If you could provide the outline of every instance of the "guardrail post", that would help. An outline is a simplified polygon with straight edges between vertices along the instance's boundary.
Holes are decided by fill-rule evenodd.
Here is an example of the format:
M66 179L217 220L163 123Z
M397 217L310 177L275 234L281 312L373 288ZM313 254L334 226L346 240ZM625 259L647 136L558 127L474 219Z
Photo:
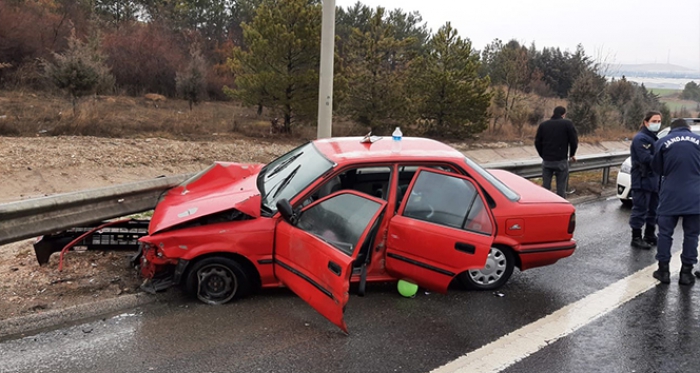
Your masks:
M609 181L610 169L610 167L605 167L603 168L602 185L607 185Z

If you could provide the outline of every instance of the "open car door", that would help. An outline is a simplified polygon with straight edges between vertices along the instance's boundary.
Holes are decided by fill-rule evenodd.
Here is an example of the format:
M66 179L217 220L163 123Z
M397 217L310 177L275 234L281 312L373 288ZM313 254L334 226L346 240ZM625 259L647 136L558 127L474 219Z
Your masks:
M275 236L274 269L276 277L289 288L330 321L347 333L347 327L343 318L344 308L349 298L349 286L353 264L357 257L368 245L372 238L370 234L386 205L386 201L351 190L343 190L306 206L301 213L291 219L280 220L277 226Z
M408 280L433 291L446 293L450 283L455 276L466 270L484 268L495 234L495 221L480 189L472 179L461 175L421 167L417 171L403 197L398 212L389 223L386 254L386 270L394 277Z

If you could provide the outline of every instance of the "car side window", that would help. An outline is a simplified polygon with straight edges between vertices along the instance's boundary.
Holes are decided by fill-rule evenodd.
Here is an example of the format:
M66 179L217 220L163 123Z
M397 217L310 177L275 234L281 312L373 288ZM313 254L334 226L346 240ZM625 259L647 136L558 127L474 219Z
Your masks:
M482 199L477 195L476 195L473 203L469 210L468 216L463 227L466 230L489 235L493 234L493 227L492 223Z
M296 226L301 229L318 237L347 255L352 256L363 232L371 222L372 217L376 214L381 204L366 198L353 194L339 194L307 209L301 215Z
M414 165L399 165L398 179L398 183L395 209L397 211L402 202L407 189L410 183L413 178L419 167L430 168L442 171L456 173L458 172L455 169L449 166L445 165L428 165L424 166Z
M478 193L474 184L468 180L458 177L430 172L421 172L408 196L408 200L403 215L412 218L450 227L458 229L463 229L489 235L494 231L488 213L481 197Z
M305 206L314 201L322 198L340 190L354 190L379 198L386 200L388 198L389 182L391 178L391 168L388 166L374 166L370 167L363 167L347 170L327 180L306 199L302 205Z

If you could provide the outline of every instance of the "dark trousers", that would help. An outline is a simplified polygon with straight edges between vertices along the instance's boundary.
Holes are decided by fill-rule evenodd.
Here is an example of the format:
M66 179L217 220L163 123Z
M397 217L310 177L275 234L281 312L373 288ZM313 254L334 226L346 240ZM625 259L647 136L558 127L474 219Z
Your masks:
M566 198L566 190L568 182L569 167L568 160L563 160L561 161L543 161L542 168L542 175L543 182L542 186L547 190L551 190L551 185L552 177L556 176L556 184L557 194L563 198Z
M640 229L644 226L645 222L647 226L655 226L657 217L656 213L658 205L659 199L658 193L637 189L632 189L632 197L633 205L629 220L629 224L632 229Z
M684 234L682 247L681 262L687 265L694 265L697 263L698 249L698 237L700 234L700 215L666 216L661 215L657 219L659 230L656 259L660 262L669 262L671 258L671 249L673 241L672 235L677 224L678 219L682 217L682 225Z

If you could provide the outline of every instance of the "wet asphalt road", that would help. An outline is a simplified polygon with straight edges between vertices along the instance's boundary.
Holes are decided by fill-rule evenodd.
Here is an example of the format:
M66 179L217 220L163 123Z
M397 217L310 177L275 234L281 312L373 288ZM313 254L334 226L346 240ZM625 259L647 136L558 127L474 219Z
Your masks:
M268 291L229 305L210 307L179 297L168 303L155 304L120 315L44 332L32 336L0 342L0 372L407 372L427 372L518 329L654 263L653 251L636 251L629 248L628 210L621 208L615 199L578 205L576 239L580 245L574 256L548 267L515 273L507 285L498 292L470 292L454 289L446 296L421 292L413 299L400 298L393 284L370 285L366 297L352 296L345 313L350 335L345 335L286 289ZM617 309L506 369L506 372L689 372L700 368L700 285L690 289L679 289L675 273L671 285L655 287Z

